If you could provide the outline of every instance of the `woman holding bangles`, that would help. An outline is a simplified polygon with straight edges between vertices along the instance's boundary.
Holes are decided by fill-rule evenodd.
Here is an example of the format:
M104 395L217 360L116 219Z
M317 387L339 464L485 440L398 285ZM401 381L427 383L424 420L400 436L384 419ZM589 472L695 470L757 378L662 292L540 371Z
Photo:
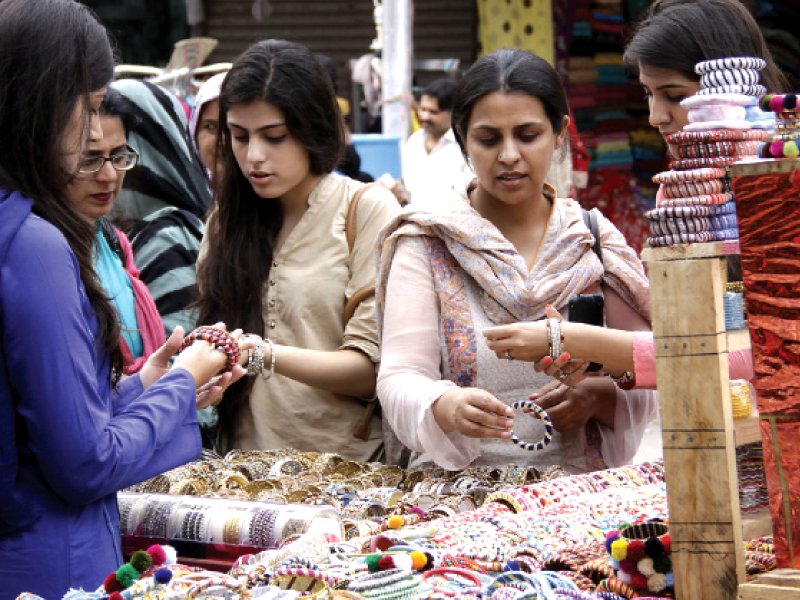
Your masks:
M98 143L102 135L97 114L115 65L106 32L84 6L72 0L3 0L0 4L0 78L4 83L0 105L0 252L0 578L0 599L7 600L26 590L46 598L61 598L70 587L92 589L122 562L116 491L196 458L201 451L196 422L196 389L210 381L226 364L227 356L208 343L198 341L178 357L171 370L166 363L182 343L180 330L147 360L137 375L119 379L122 365L118 319L98 280L91 261L96 230L71 204L67 191L89 142ZM213 402L226 384L242 374L237 366L206 399ZM226 341L233 336L219 330Z
M411 449L413 465L432 461L447 469L460 469L469 464L558 464L573 472L590 470L600 464L622 464L631 458L634 451L623 438L638 440L657 403L650 392L621 392L608 380L585 381L567 400L577 406L568 418L552 421L556 431L546 449L530 453L509 442L513 430L521 439L534 441L548 434L543 422L528 416L514 416L511 406L548 381L511 353L498 360L478 338L486 326L542 318L547 302L563 310L572 295L602 290L611 322L648 330L649 290L642 266L617 229L596 212L603 263L593 249L594 240L575 201L559 199L544 180L554 153L562 144L568 119L566 99L556 72L541 58L521 50L501 50L479 59L462 79L454 98L453 125L457 140L478 177L465 196L437 196L436 201L408 207L384 232L377 297L383 308L382 360L377 386L385 417L401 442ZM587 420L600 431L601 451L586 435Z
M310 50L298 44L279 40L267 40L254 44L237 59L222 84L220 99L220 173L216 185L216 204L208 223L198 273L200 319L234 323L265 338L252 354L248 369L253 375L230 389L219 407L220 444L223 448L262 449L285 448L334 452L356 461L380 458L383 442L380 419L367 405L373 397L379 350L373 297L358 303L359 291L374 282L374 252L378 232L399 209L390 191L376 186L365 188L363 184L333 173L344 144L343 123L329 78ZM343 314L347 302L356 307L352 316ZM352 204L354 220L347 219Z

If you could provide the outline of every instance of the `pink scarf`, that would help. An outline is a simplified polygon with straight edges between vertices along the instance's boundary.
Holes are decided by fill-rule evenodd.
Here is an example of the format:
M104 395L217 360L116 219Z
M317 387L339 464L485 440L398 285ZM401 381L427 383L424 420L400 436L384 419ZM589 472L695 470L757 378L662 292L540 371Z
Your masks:
M139 272L135 264L131 244L123 232L115 228L124 257L124 268L131 283L134 298L136 319L143 345L143 355L134 360L130 350L122 335L120 338L120 344L123 357L123 371L125 375L131 375L138 372L152 353L165 343L166 339L163 323L148 288L139 278Z

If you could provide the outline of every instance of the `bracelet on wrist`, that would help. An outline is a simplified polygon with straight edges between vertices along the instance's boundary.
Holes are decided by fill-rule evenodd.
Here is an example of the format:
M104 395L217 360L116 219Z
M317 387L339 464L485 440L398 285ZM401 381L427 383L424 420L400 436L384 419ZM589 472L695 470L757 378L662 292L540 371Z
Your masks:
M269 372L265 374L262 368L261 374L263 379L266 381L272 378L275 373L276 360L276 356L274 344L268 337L265 341L269 347L270 355L270 367Z
M180 350L183 351L197 340L203 340L210 344L213 348L222 352L226 355L227 359L224 370L229 371L237 364L240 356L240 352L238 343L228 331L210 326L202 326L197 328L187 335L185 337Z

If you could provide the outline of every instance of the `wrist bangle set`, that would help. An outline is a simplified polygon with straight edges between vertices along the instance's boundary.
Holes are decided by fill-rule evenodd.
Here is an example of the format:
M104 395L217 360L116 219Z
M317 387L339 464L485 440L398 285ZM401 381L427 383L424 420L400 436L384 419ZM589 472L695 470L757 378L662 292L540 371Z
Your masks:
M547 320L548 344L548 355L555 361L561 356L562 352L563 336L561 332L560 319L553 317L549 317Z
M269 380L275 374L276 356L274 348L274 344L269 338L263 339L259 336L250 333L246 338L255 342L255 347L250 351L246 368L248 376L254 376L260 374L265 381ZM264 373L264 367L266 350L269 346L270 360L270 367L268 372Z
M200 326L187 335L186 335L180 350L183 351L191 345L197 340L202 340L208 342L211 346L225 354L227 358L226 364L224 370L229 371L237 364L240 356L239 346L237 340L233 338L229 332L225 330L210 326Z

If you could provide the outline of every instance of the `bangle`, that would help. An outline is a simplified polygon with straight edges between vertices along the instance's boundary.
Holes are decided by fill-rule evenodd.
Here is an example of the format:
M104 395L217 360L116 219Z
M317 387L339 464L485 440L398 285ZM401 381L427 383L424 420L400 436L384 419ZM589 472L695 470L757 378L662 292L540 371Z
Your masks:
M551 317L547 319L548 339L548 351L549 355L554 361L558 359L562 352L562 347L563 337L561 333L559 318Z
M226 365L224 370L229 371L237 364L240 356L240 352L238 342L232 337L230 333L224 330L209 326L202 326L197 328L185 337L181 347L181 351L185 350L197 340L202 340L207 342L215 349L224 353L227 358Z
M695 72L700 75L713 71L726 69L731 70L750 69L758 71L763 70L766 66L766 61L759 57L725 57L699 62L695 66Z
M552 422L546 411L532 401L527 400L525 401L518 401L513 403L512 408L516 410L523 408L531 409L543 422L545 429L545 433L542 439L536 442L528 442L522 441L513 431L511 435L511 441L525 450L534 451L542 450L552 442L553 430Z
M268 337L265 341L269 347L270 351L270 368L269 372L265 375L262 370L262 378L266 381L272 378L275 373L276 357L274 345L272 341ZM262 367L263 369L263 361L262 363Z
M255 341L255 347L249 351L247 366L247 376L253 376L262 372L264 364L264 360L266 347L264 340L259 336L247 336Z

